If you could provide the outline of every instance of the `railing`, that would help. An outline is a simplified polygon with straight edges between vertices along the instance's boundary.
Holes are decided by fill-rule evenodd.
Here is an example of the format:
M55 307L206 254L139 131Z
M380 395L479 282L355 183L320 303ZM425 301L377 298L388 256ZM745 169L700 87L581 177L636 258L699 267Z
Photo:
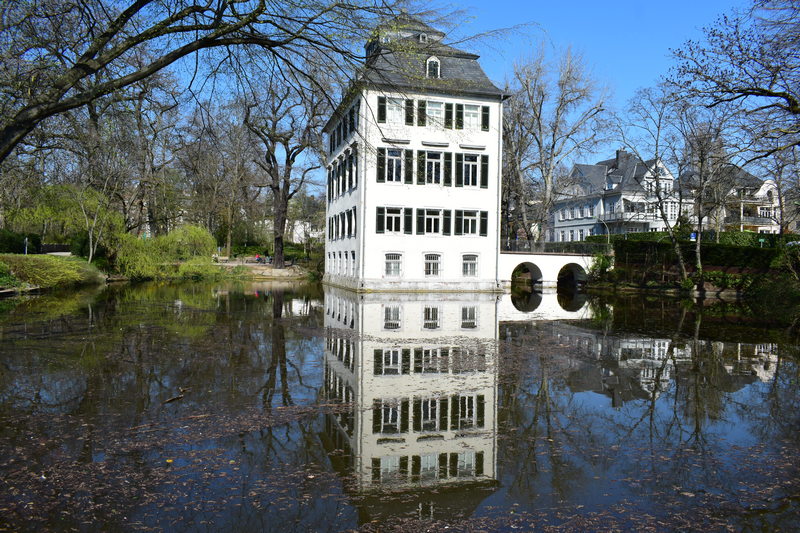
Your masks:
M598 218L606 222L613 221L637 222L639 221L643 222L660 220L660 216L656 213L632 212L619 212L604 213L600 214Z
M604 243L574 242L547 242L520 240L503 240L501 244L501 251L506 252L535 253L549 253L556 254L560 253L590 255L594 255L600 253L611 253L613 248L608 244Z
M764 225L771 225L776 223L773 219L768 217L750 216L744 216L740 217L738 215L732 216L725 217L724 222L727 224L736 224L743 223L741 224Z

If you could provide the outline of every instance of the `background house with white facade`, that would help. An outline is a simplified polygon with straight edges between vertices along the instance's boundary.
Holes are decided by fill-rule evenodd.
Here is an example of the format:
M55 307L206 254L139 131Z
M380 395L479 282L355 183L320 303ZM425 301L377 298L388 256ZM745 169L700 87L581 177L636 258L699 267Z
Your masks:
M664 204L670 225L677 221L679 210L679 199L673 186L675 179L663 163L655 160L643 161L635 155L619 149L614 158L598 162L594 165L576 164L570 173L567 184L560 192L553 205L553 229L548 236L550 242L581 241L591 235L656 231L662 231L666 228L657 206L660 202Z
M361 290L497 290L498 243L503 93L487 78L477 61L477 56L443 44L444 33L402 14L398 19L377 28L374 38L366 44L367 59L363 75L358 79L323 129L328 133L326 259L325 283Z

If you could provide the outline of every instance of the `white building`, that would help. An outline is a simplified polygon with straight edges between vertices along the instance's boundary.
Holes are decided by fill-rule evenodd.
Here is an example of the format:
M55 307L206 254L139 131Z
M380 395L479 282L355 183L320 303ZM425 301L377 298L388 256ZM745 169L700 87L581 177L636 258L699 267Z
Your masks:
M497 287L502 111L505 94L488 79L473 55L442 44L444 34L403 14L396 21L380 26L366 46L367 59L364 71L323 129L328 134L326 260L325 282L358 290L423 290L496 291Z
M568 180L569 185L561 191L553 205L553 230L547 239L552 242L584 241L590 235L644 232L666 230L658 205L662 201L671 226L676 223L681 207L679 198L674 188L674 178L661 161L643 161L634 155L619 149L614 158L598 162L594 165L578 164L573 167Z

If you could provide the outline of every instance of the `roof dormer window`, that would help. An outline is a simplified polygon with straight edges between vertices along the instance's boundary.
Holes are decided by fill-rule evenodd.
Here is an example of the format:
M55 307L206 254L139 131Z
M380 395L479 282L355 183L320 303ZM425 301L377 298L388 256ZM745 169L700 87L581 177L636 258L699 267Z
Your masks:
M422 33L420 34L419 35L419 42L422 43L426 43L428 42L428 38L427 34L423 33Z
M434 79L440 78L440 64L439 60L435 57L431 57L427 59L426 68L426 77Z

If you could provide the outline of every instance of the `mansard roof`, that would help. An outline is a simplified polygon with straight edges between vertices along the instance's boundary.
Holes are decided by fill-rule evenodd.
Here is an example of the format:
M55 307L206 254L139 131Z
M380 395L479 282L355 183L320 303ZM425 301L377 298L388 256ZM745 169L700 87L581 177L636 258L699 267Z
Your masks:
M611 181L616 187L608 193L631 192L639 192L643 191L642 180L649 175L657 163L656 158L644 161L638 157L623 150L619 150L614 158L600 161L592 165L586 164L578 164L574 165L570 176L573 181L593 193L604 191L607 182Z
M368 85L394 89L469 95L507 97L506 93L495 86L488 78L478 62L479 56L443 43L444 33L406 14L402 14L396 19L378 26L373 37L367 44L367 61L360 80ZM427 59L435 57L440 63L440 78L427 78Z

